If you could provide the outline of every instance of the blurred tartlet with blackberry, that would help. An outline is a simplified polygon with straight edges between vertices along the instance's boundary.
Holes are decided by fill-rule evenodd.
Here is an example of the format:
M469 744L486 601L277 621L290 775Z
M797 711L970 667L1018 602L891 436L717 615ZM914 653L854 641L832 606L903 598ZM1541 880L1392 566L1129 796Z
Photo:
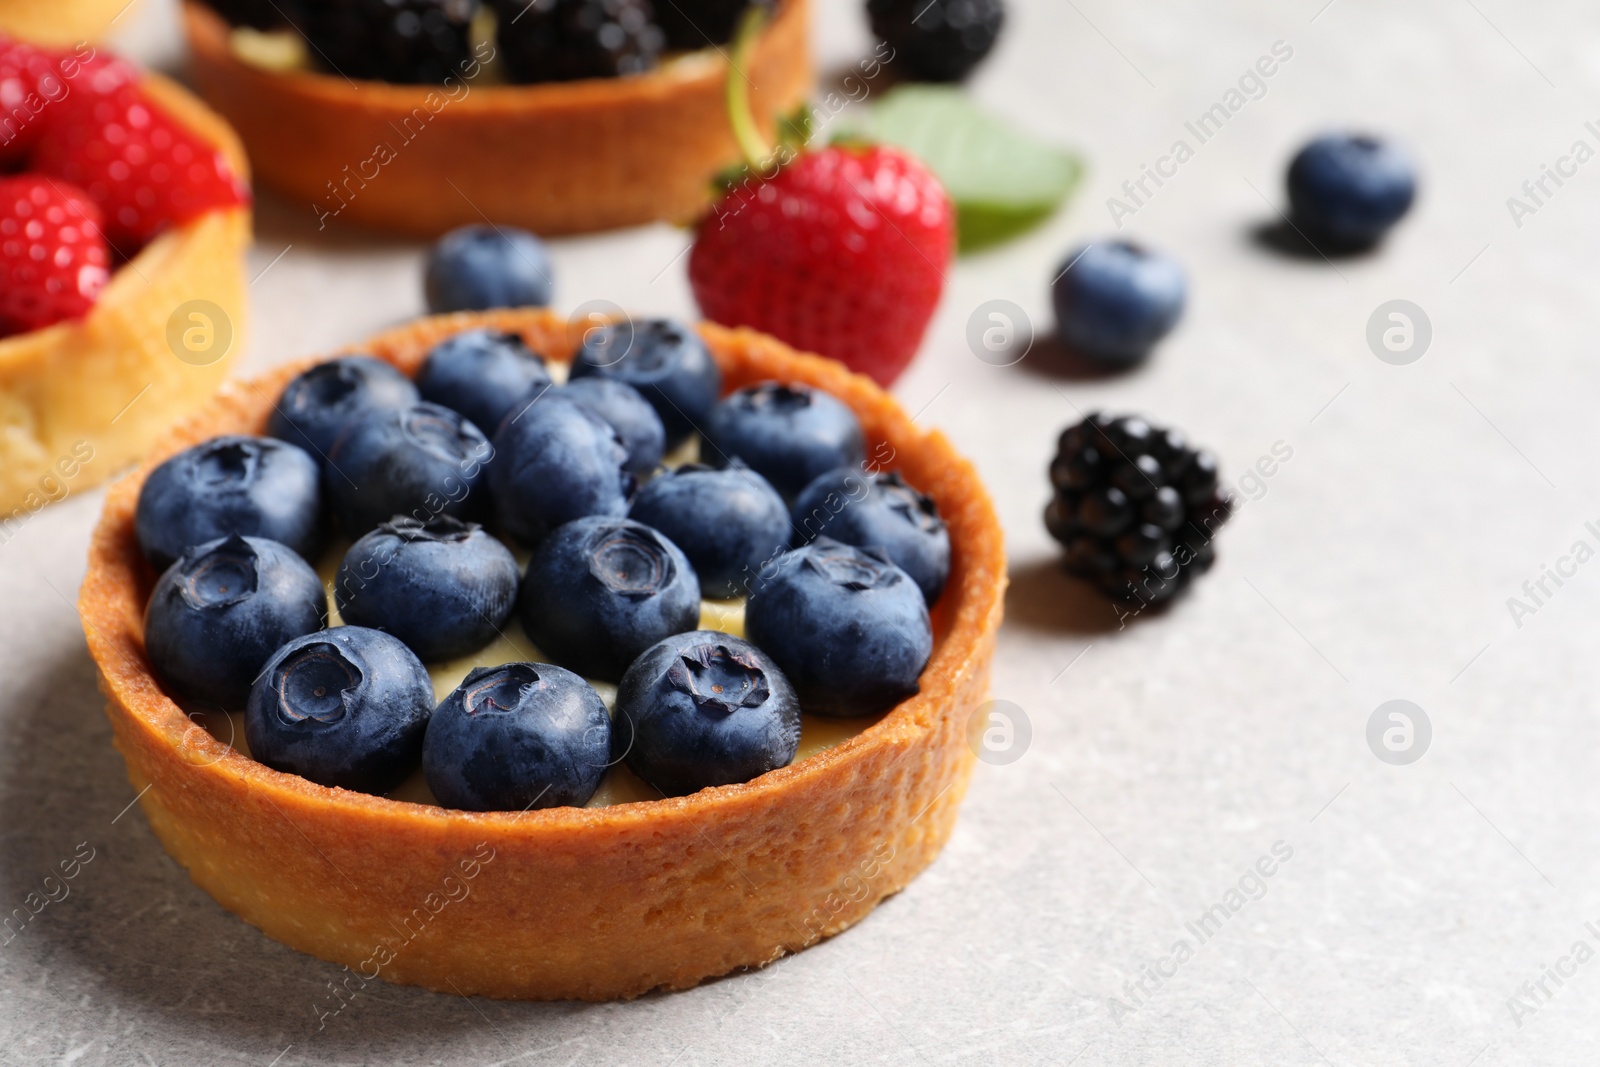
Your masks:
M311 205L320 227L349 222L430 237L487 218L550 235L693 217L708 203L717 174L740 158L725 102L726 44L746 10L757 5L770 14L747 69L756 113L771 125L801 107L813 82L805 0L511 0L185 0L184 18L195 84L241 134L262 183Z

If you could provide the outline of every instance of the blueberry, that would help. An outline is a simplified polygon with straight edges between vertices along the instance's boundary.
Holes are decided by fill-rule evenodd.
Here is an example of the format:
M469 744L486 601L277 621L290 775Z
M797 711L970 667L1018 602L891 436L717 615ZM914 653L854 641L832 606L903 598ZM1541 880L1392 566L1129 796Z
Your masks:
M436 709L428 726L423 752L423 767L430 789L444 807L478 811L523 811L533 808L585 805L598 787L610 760L612 723L602 700L589 684L571 671L548 664L514 663L474 670Z
M507 414L518 407L529 392L549 385L551 380L543 360L532 352L520 336L499 331L476 328L440 341L430 352L417 375L416 384L423 399L457 411L491 436Z
M319 465L306 451L285 442L266 437L222 436L200 443L166 460L151 473L140 492L134 525L141 550L154 567L164 571L189 547L232 534L262 537L283 543L307 559L315 558L325 537Z
M662 319L635 321L629 320L589 330L575 356L570 374L574 380L593 376L618 379L636 388L658 412L665 430L667 448L675 448L702 426L721 392L721 373L700 336L683 323Z
M424 662L437 662L464 656L489 644L501 631L515 604L520 573L511 551L477 525L440 515L424 521L402 516L380 525L355 542L344 556L336 578L335 597L342 618L347 623L386 631L400 638Z
M1182 269L1173 258L1123 240L1089 243L1068 255L1052 290L1059 335L1067 345L1088 359L1123 367L1139 362L1177 324L1186 303L1186 280Z
M245 706L252 684L271 655L288 640L322 629L327 619L326 591L314 570L288 547L267 539L234 535L188 549L156 582L145 614L145 646L156 672L175 696L234 711Z
M245 734L252 756L264 765L325 785L379 795L395 788L419 766L425 730L433 710L433 687L426 668L398 637L358 626L342 626L290 640L275 653L251 690L245 714Z
M909 486L898 472L867 474L854 467L842 467L818 477L797 498L792 515L797 540L808 541L822 534L850 546L884 549L890 560L911 576L931 606L943 591L950 571L950 544L948 532L932 499Z
M706 425L703 459L720 467L737 457L763 476L787 499L792 499L817 477L840 466L858 466L865 461L864 433L853 411L829 394L807 386L766 382L736 391L716 405Z
M597 516L575 520L555 530L536 550L528 565L519 600L519 616L528 635L548 656L585 676L615 682L640 653L665 637L694 629L699 621L701 593L697 577L687 558L669 539L643 524L626 519Z
M327 459L342 432L359 418L373 411L399 409L420 399L415 385L394 367L371 356L353 355L318 363L292 380L281 394L267 423L269 435L299 446L320 459Z
M614 429L627 451L626 468L639 477L646 476L660 467L665 447L665 428L654 407L632 386L617 379L590 377L575 380L562 387L559 393L597 415Z
M409 515L423 521L435 515L472 516L486 511L486 467L494 452L481 431L459 413L435 404L419 401L407 407L372 413L359 420L343 435L330 456L331 471L325 478L333 508L346 533L355 538L396 515Z
M591 515L622 516L635 481L625 469L626 450L614 430L600 418L569 400L552 393L508 419L493 438L495 461L489 467L489 481L498 522L511 535L527 545L537 544L553 529L572 520Z
M651 647L631 665L618 687L614 730L618 749L625 747L628 766L640 777L667 796L686 795L708 787L745 782L793 762L801 732L800 704L792 686L771 658L748 642L720 632L697 631L670 637Z
M528 231L506 226L469 225L453 230L439 239L430 251L425 268L425 294L430 313L548 305L553 293L553 271L545 244Z
M788 508L769 482L737 461L721 470L693 463L660 474L641 489L630 508L629 517L661 532L683 551L698 575L703 596L725 599L744 595L763 565L789 549L791 530Z
M925 599L914 581L879 549L860 549L823 537L780 558L774 577L760 585L747 603L746 632L751 641L769 654L794 686L807 713L827 716L850 717L880 713L919 691L918 680L932 653L932 630Z
M1319 137L1302 148L1293 159L1286 177L1292 215L1297 225L1312 238L1339 247L1357 249L1372 245L1409 210L1415 198L1417 182L1415 167L1409 154L1393 144L1371 136L1338 134Z

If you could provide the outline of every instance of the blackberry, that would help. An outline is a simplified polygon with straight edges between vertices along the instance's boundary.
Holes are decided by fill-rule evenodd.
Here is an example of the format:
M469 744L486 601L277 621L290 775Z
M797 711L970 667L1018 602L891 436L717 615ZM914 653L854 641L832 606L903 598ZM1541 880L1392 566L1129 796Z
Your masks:
M1001 31L1005 15L1004 0L868 0L867 9L873 32L895 49L894 61L900 63L919 81L951 82L963 80L992 49Z
M498 38L501 52L514 80L521 83L577 80L639 74L656 67L666 39L648 0L494 0L499 19Z
M654 0L657 21L665 35L666 47L672 50L691 51L724 44L731 41L746 10L753 6L760 6L770 13L777 5L777 0Z
M1135 416L1116 418L1096 412L1062 433L1050 476L1056 494L1045 511L1045 524L1051 535L1066 547L1064 564L1069 572L1092 583L1111 599L1140 606L1169 600L1214 563L1213 536L1234 510L1231 493L1219 486L1216 455L1190 447L1181 432L1159 428Z
M481 6L480 0L317 0L306 5L299 22L316 59L347 78L406 84L443 84L449 76L459 76L471 63L470 25Z

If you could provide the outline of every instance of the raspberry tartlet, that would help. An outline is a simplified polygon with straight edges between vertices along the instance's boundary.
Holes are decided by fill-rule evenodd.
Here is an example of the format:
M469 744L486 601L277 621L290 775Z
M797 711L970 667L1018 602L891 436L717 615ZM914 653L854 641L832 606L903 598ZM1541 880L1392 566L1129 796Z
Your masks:
M646 30L666 39L638 41L641 32L620 16L614 28L623 43L606 52L597 42L567 41L559 24L544 34L484 39L473 25L453 25L447 0L410 0L420 17L439 19L434 45L422 55L377 41L341 50L339 37L318 44L314 5L297 29L251 27L249 4L185 0L184 15L194 80L203 95L238 129L263 183L307 204L322 226L345 221L427 237L486 219L550 234L592 231L662 220L689 220L708 204L716 174L740 158L725 106L726 49L703 39L690 50L665 27ZM812 84L807 0L781 0L753 53L745 75L767 134L802 105ZM461 1L454 7L500 13L499 26L522 28L572 0L538 4ZM603 8L650 9L636 0L616 0ZM575 56L591 65L569 66Z
M244 151L224 121L175 83L79 45L72 53L57 53L0 38L0 89L21 99L8 120L0 153L8 172L0 182L0 526L8 537L18 522L50 501L101 482L144 451L154 437L216 390L245 327L244 253L251 235Z
M450 762L475 727L543 691L563 712L549 720L603 760L606 712L591 687L569 671L528 663L473 668L459 687L435 673L423 765L432 791L394 780L381 761L333 768L348 787L314 784L320 752L294 752L294 722L260 719L258 700L286 701L331 723L343 713L327 705L330 690L362 697L381 680L392 708L431 703L405 634L346 624L324 630L279 612L301 635L281 647L255 681L244 719L255 756L303 768L277 771L245 753L236 715L186 715L156 674L171 653L147 649L146 602L180 579L192 590L231 590L230 571L184 569L197 553L269 556L297 605L310 569L279 542L236 536L187 553L158 580L141 544L145 482L220 434L227 449L279 448L292 429L315 448L326 428L304 396L316 385L318 360L287 366L255 382L225 386L209 405L159 444L143 469L112 488L94 538L79 605L117 739L152 829L204 890L271 937L371 978L499 998L604 1000L684 987L741 968L762 966L849 927L928 865L950 835L974 762L968 731L986 691L1006 581L1001 530L978 475L940 433L922 430L871 381L754 332L703 325L686 337L712 359L706 373L636 382L652 405L693 406L697 380L719 380L725 404L830 432L838 454L872 456L896 472L866 496L879 520L909 502L948 545L947 577L929 612L920 588L888 561L915 546L854 550L830 538L846 532L837 519L789 556L826 557L850 570L845 585L866 589L874 573L892 571L896 608L928 620L931 647L911 694L847 693L852 705L806 716L791 763L752 761L734 777L708 781L693 760L673 762L674 730L662 717L682 711L686 694L726 718L770 713L779 741L791 742L798 712L831 683L790 665L811 635L781 632L783 612L769 609L746 641L732 634L678 633L643 653L623 675L615 699L637 732L628 767L666 747L656 790L608 781L590 800L582 766L560 772L560 799L518 794L495 769ZM381 397L435 359L444 341L473 334L545 354L556 379L616 381L587 340L577 353L565 319L545 310L440 315L379 335L339 365L341 396ZM555 588L564 544L599 526L631 592L648 572L650 527L592 513L535 536L529 575L549 564ZM361 539L424 552L466 551L479 529L465 517L431 517L432 538L416 538L418 522L398 516ZM584 432L600 418L573 414L577 401L548 399L502 415L488 484L516 478L517 422L546 405ZM563 502L496 496L494 510L533 528ZM760 424L732 417L718 436L724 447L754 440ZM389 394L413 418L445 423L450 409ZM483 589L503 588L509 560L489 551ZM403 713L390 751L417 743L413 712ZM701 493L699 468L689 466L668 495ZM350 434L382 435L389 413L379 408ZM616 437L614 474L626 452ZM352 446L335 437L335 459Z

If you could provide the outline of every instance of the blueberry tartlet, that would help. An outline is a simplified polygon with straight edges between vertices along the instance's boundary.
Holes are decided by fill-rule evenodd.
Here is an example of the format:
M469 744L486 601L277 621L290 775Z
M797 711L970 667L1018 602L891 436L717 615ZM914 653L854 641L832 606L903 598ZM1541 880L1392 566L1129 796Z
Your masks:
M715 175L741 159L725 109L726 36L747 4L737 0L449 0L278 0L266 10L253 0L186 0L184 14L195 84L240 132L263 182L313 208L320 228L344 221L431 237L488 218L545 235L692 218L707 204ZM755 113L773 135L777 116L795 113L812 85L807 0L762 3L771 13L748 70Z
M347 541L335 518L305 498L291 531L310 525L333 540L298 549L253 534L183 545L212 526L144 541L178 556L162 572L140 545L139 500L157 470L191 468L184 456L267 436L277 398L329 364L295 364L241 388L226 389L107 497L79 604L138 801L163 845L221 903L285 944L399 983L526 999L631 997L656 988L684 988L733 969L759 966L853 925L884 897L903 888L938 852L951 831L973 761L967 724L985 696L1005 581L1001 534L987 493L941 435L923 432L884 392L837 365L751 332L702 325L692 336L711 359L722 397L781 381L848 413L878 493L863 528L804 541L777 524L786 517L780 493L743 462L655 470L643 487L666 485L647 509L620 435L604 419L560 396L533 400L493 433L483 521L437 511L427 500ZM549 311L488 312L419 321L378 337L356 352L411 378L446 344L472 330L513 337L548 361L542 365L559 384L575 354L563 319ZM529 508L526 485L492 473L514 450L515 427L548 404L548 446L587 457L589 479L606 487L577 511L557 516L555 497ZM446 910L415 941L397 945L391 919L435 890L441 863L468 856L495 872L473 884L474 908ZM925 583L893 562L917 537L936 537L927 521L873 534L897 505L934 517L948 553L931 605ZM282 510L241 492L228 521L273 530ZM417 409L403 399L349 415L356 426ZM335 390L299 409L302 423L349 397ZM320 474L337 479L341 432ZM198 632L232 659L191 647ZM715 526L740 524L739 536L713 537Z

